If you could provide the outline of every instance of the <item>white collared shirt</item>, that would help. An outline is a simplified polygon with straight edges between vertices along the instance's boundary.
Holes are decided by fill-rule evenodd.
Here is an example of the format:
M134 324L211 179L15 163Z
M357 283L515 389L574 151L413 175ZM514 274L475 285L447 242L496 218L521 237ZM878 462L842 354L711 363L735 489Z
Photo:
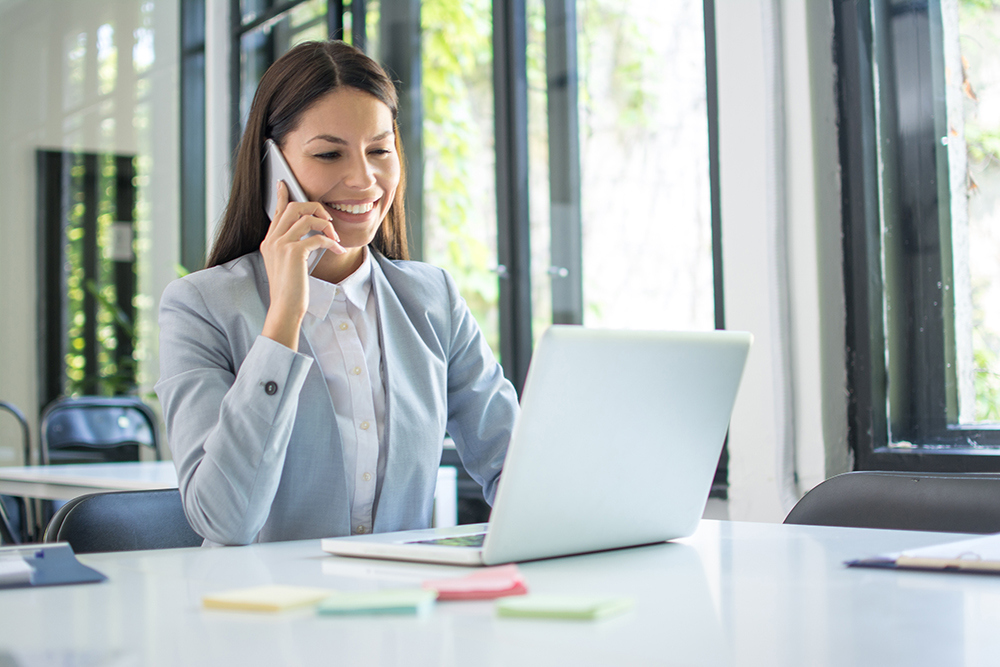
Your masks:
M375 500L384 472L384 457L380 457L380 444L383 440L385 408L385 389L382 376L377 314L374 294L372 290L372 258L366 247L365 258L360 268L337 285L309 276L310 298L306 316L303 321L303 330L312 345L329 388L342 441L352 528L354 534L371 533Z

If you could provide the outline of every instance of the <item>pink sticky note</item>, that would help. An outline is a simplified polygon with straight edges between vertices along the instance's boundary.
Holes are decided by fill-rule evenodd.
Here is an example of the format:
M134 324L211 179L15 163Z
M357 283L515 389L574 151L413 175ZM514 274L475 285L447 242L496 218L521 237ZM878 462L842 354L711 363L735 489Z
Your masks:
M437 590L439 600L463 600L490 599L527 593L526 585L516 565L501 566L484 568L467 576L445 579L423 581L423 588Z

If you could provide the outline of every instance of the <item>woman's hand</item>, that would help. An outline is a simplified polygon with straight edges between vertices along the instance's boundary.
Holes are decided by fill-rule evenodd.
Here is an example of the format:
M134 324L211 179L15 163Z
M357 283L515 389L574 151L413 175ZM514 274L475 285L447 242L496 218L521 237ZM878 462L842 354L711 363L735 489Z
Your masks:
M320 203L314 202L290 202L286 185L281 181L278 185L276 210L267 233L260 246L269 282L270 302L262 334L296 351L300 329L308 304L308 258L314 250L325 249L338 254L347 252L340 244L329 215ZM304 238L312 230L320 233Z

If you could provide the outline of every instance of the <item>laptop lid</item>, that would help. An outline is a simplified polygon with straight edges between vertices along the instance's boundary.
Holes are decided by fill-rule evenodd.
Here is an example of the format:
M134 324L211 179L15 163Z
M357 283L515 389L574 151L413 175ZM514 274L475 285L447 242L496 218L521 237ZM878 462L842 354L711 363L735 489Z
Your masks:
M323 539L323 549L335 554L436 562L499 564L653 543L690 535L701 519L722 447L752 337L749 333L724 331L692 332L618 331L554 325L544 333L534 352L522 394L520 414L513 432L482 550L414 542L447 536L453 531L441 529ZM470 533L470 527L459 526L455 533Z
M721 452L752 337L749 333L724 331L696 332L619 331L555 325L545 332L534 354L522 395L522 410L514 430L483 549L483 561L488 564L518 561L664 541L693 534L703 513Z

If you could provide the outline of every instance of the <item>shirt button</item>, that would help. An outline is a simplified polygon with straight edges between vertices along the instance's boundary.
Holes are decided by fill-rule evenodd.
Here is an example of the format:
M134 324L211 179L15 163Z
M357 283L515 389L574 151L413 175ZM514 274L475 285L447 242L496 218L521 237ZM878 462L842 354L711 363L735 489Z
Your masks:
M368 421L364 421L359 425L362 430L366 430L368 429L370 425Z
M372 477L371 473L365 472L362 477L365 482L369 481L373 478Z
M363 370L359 367L355 367L352 371L354 375L360 375L362 371Z
M358 525L356 529L356 533L361 534L363 534L367 532L366 526L362 525Z
M264 386L265 393L268 395L273 395L277 392L278 386L276 382L272 381L268 381Z
M347 330L349 325L348 326L347 322L341 322L339 326L339 329L342 330Z

